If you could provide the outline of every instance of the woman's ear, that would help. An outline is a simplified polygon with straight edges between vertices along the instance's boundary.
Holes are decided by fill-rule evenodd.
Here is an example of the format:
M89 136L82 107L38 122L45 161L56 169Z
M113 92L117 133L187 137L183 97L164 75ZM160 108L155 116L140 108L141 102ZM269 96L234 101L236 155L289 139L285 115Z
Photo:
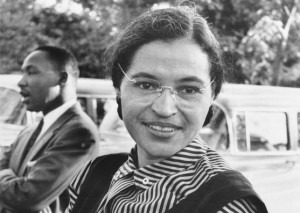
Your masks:
M121 120L123 120L122 115L122 110L121 99L120 95L121 97L120 90L118 89L116 89L116 101L118 106L117 107L117 111L119 116Z
M121 95L120 89L116 88L115 90L117 98L118 97L122 96Z
M212 118L214 113L214 108L212 104L209 108L207 115L204 122L203 126L205 126L210 122Z
M212 87L213 91L212 89L211 98L211 104L212 104L216 97L215 94L215 89L216 88Z

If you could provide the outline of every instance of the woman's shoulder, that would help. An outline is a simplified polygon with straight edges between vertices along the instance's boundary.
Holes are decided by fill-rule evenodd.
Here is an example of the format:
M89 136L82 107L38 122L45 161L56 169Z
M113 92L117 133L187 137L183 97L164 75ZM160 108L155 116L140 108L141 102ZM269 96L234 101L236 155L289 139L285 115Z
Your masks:
M240 173L236 171L232 170L226 170L225 172L220 172L216 175L210 179L198 189L188 196L177 205L172 208L168 213L187 212L207 212L205 213L216 212L222 209L222 207L237 201L243 201L245 200L252 205L260 212L267 213L265 205L254 190L252 186L248 180Z
M97 167L101 167L101 169L116 170L128 159L128 153L112 153L114 154L103 155L105 156L100 156L96 158L92 161L90 170L96 170L96 172L99 168Z
M113 175L122 164L126 161L128 157L128 153L114 153L116 154L111 154L97 157L93 160L89 162L83 170L78 174L70 185L69 188L70 199L70 203L68 208L69 212L81 212L77 209L81 209L82 205L86 202L93 197L99 197L107 191L109 185Z
M221 172L233 169L230 166L226 161L218 152L214 150L209 146L200 138L198 137L195 141L201 149L201 154L199 155L199 159L196 164L195 166L197 167L199 171L202 171L204 167L206 172L206 173L210 175L211 177Z

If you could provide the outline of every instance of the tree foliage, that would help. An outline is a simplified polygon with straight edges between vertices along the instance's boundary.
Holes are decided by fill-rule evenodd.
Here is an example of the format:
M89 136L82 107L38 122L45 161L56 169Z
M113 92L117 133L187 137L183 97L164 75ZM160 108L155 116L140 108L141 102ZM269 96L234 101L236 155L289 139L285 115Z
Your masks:
M52 8L48 8L42 10L33 16L31 22L39 28L39 32L36 36L36 40L39 45L47 44L54 45L58 45L67 48L73 52L77 59L78 59L82 77L95 77L104 78L106 73L101 72L102 68L101 63L101 57L107 45L110 41L111 37L106 34L111 30L107 25L103 25L95 20L91 20L88 14L81 15L73 14L58 13Z
M297 86L297 77L300 81L300 71L298 70L300 62L300 7L299 0L278 0L274 1L264 0L190 0L186 2L179 0L72 0L83 6L83 13L79 15L71 12L60 13L53 7L44 9L35 7L33 0L17 0L13 1L5 0L0 0L1 4L0 28L1 32L0 43L0 72L9 72L17 70L22 60L28 52L39 45L49 44L62 46L72 50L80 63L81 76L103 78L108 75L103 71L102 54L110 43L117 36L119 31L134 17L156 5L163 3L174 5L187 3L194 6L200 14L207 18L219 40L224 51L225 58L232 62L231 73L228 79L232 81L255 84L292 85ZM63 0L57 0L58 4Z
M299 13L298 12L300 8L296 1L276 1L271 5L269 4L268 10L261 11L261 18L256 23L256 24L249 29L247 35L244 37L239 46L239 52L242 57L240 57L239 62L243 71L248 76L249 82L257 84L267 84L276 85L283 84L283 82L287 80L283 74L285 72L289 73L294 72L293 67L300 63L300 55L299 38L300 28ZM300 70L298 76L300 79Z
M30 20L32 16L32 12L31 8L33 2L29 0L19 1L6 1L2 0L0 3L0 73L8 73L14 71L18 71L20 64L22 60L26 54L27 50L35 43L34 35L37 30L35 26L30 23Z
M57 45L71 50L78 59L82 77L94 77L103 78L107 76L103 71L101 57L107 46L113 37L109 33L111 30L109 23L99 21L92 19L88 13L78 15L74 13L60 13L56 11L54 7L42 9L34 7L33 1L23 2L22 0L18 0L13 2L9 1L3 1L1 5L1 29L0 48L1 54L0 73L9 73L15 71L19 71L22 61L28 53L40 45Z

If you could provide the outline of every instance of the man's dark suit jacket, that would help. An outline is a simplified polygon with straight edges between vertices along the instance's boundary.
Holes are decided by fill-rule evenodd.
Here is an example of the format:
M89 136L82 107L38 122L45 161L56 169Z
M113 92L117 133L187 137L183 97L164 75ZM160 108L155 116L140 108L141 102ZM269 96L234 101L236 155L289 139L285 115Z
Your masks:
M66 189L72 180L76 175L91 159L95 151L97 151L98 132L96 127L92 120L84 113L79 104L76 104L59 117L55 122L36 142L23 161L24 151L30 137L37 126L25 128L19 135L16 140L9 149L0 153L0 213L6 213L11 212L15 213L38 212L46 207L51 208L52 212L60 212L68 205L68 196L66 193Z

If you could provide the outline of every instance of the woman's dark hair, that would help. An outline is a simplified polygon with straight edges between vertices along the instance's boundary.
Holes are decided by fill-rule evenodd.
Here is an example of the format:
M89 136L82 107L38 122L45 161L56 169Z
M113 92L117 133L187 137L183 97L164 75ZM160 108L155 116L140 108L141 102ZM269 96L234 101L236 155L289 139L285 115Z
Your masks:
M144 13L132 21L119 36L115 43L107 50L107 71L111 73L114 87L119 89L122 80L124 76L119 67L118 62L126 72L130 66L135 53L142 46L155 40L170 41L183 38L191 38L197 43L208 56L210 63L210 74L211 80L215 79L213 84L214 98L219 94L224 80L224 67L219 44L215 37L212 33L205 19L195 12L194 8L190 8L185 6L180 6L178 7L155 10Z
M166 42L184 38L191 38L196 42L208 56L210 63L210 77L214 82L212 87L215 99L220 92L224 81L225 71L225 66L223 62L221 50L218 42L210 30L206 20L193 9L185 6L180 6L171 8L155 10L144 13L132 21L119 36L115 43L107 50L107 71L111 73L114 87L120 89L121 82L124 76L118 65L119 63L125 72L129 69L136 51L142 46L153 41L160 40ZM211 106L205 120L204 125L207 125L210 121L213 115L213 109ZM119 97L117 97L118 109L118 114L122 120L121 101Z

